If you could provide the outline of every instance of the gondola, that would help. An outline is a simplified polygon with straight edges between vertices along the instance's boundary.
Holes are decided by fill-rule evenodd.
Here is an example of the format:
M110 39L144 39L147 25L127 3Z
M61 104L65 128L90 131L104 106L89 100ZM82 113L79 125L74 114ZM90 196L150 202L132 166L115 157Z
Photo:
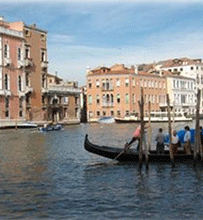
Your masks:
M130 149L125 152L124 153L122 148L118 148L103 146L101 146L91 143L88 138L88 135L86 135L84 145L85 148L88 152L111 159L115 159L119 161L123 161L127 162L128 161L139 162L139 152L135 149ZM165 149L164 154L157 154L157 152L155 151L150 151L149 154L149 162L170 162L170 158L169 151ZM177 155L174 158L175 162L186 162L184 163L192 162L194 156L193 155L186 155L185 156L184 151L179 151ZM123 152L117 159L116 157L122 152ZM145 161L145 157L143 154L143 162Z

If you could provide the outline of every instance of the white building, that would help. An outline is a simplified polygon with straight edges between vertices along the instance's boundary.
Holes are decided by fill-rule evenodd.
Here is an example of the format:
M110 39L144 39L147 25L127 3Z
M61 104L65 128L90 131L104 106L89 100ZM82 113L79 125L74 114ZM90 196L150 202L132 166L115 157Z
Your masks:
M177 76L167 76L167 92L169 95L169 97L175 113L183 113L186 115L192 115L195 113L196 103L196 98L195 83L195 79L187 77Z
M195 95L193 100L197 101L196 100L197 89L200 89L201 91L200 110L200 114L203 114L203 64L201 59L190 59L185 58L181 59L176 59L167 61L162 65L161 69L173 73L178 73L179 76L185 77L189 78L186 81L188 81L190 77L190 79L192 79L194 83L193 88ZM188 94L187 97L187 101L189 98L190 100L189 95L192 95L193 92L191 90L191 94ZM176 99L178 99L177 96L176 94ZM187 84L189 82L185 83ZM183 93L182 96L183 98Z

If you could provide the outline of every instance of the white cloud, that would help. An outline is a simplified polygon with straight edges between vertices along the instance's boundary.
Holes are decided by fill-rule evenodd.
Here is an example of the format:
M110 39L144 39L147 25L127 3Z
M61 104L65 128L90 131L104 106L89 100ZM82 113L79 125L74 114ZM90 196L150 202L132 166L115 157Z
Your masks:
M53 45L49 46L50 62L50 71L54 72L58 71L59 75L69 80L78 80L80 85L85 84L85 71L87 66L90 66L90 68L94 68L101 65L110 66L116 63L122 63L128 65L133 65L141 63L148 63L165 59L180 57L187 57L198 58L202 56L203 46L203 30L198 32L188 33L186 32L164 33L157 35L152 35L147 38L145 46L123 47L118 48L106 47L108 48L100 47L77 46L71 45L59 46Z
M65 35L61 34L49 34L48 37L48 41L51 43L67 44L70 44L75 42L75 38L72 36Z

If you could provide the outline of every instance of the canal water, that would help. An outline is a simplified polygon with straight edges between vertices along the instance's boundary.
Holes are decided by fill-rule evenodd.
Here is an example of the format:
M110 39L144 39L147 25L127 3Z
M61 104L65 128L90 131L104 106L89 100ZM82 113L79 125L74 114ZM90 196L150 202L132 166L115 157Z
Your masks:
M35 130L0 130L0 137L0 219L71 219L75 220L82 219L123 219L127 220L136 219L202 219L203 213L203 172L200 166L194 167L190 164L177 164L173 170L170 164L150 164L148 172L143 165L142 171L138 169L138 165L133 163L125 163L113 162L105 158L90 154L84 149L84 142L85 134L88 134L91 142L103 145L123 147L124 143L129 140L137 124L80 124L82 125L69 126L61 131L56 131L45 133L41 133ZM159 127L163 127L165 133L167 129L167 124L153 124L153 138ZM183 128L186 125L183 123L176 124L177 129ZM190 123L190 127L194 127L194 123Z

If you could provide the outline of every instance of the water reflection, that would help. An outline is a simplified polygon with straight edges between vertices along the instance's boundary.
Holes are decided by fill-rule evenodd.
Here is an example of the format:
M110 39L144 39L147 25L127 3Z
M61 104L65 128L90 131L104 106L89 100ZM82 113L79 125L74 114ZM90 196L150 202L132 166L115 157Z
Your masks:
M98 144L119 147L123 147L123 143L131 136L136 124L115 124L105 125L95 124L91 125L87 124L67 127L64 131L57 132L41 133L34 131L0 131L1 144L0 149L0 217L4 219L9 217L22 219L31 218L36 219L40 218L55 219L99 219L124 219L164 219L171 219L190 218L194 219L201 218L203 212L201 208L203 199L202 191L203 187L202 180L202 169L200 165L195 168L190 164L176 164L175 168L171 169L171 164L150 164L148 171L144 166L140 171L138 163L126 163L112 162L105 158L90 154L84 150L84 137L87 132L91 141ZM154 124L153 127L154 135L160 126ZM167 130L167 124L163 124L164 129ZM183 127L180 123L176 126Z

